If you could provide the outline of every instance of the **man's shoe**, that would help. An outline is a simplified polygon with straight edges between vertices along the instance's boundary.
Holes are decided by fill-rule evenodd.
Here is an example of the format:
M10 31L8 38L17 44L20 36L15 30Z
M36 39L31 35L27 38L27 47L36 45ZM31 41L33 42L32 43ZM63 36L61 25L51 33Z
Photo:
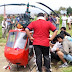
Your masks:
M58 67L61 68L68 67L68 64L66 65L67 64L63 64Z

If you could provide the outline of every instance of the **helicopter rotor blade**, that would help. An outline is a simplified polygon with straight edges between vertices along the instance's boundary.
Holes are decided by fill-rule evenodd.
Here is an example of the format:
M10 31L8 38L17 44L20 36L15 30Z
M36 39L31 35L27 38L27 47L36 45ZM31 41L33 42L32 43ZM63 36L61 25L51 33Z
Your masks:
M24 4L22 3L20 4L8 4L0 5L0 7L4 6L15 5L21 6L22 5L26 5L28 4ZM40 8L33 5L29 5L31 7L37 8L45 12L46 14L47 12Z
M27 5L25 4L3 4L5 5L0 5L0 7L5 6L13 5L17 5L21 6L22 5Z
M37 8L43 11L48 14L46 11L40 8L33 5L29 5L32 7Z
M52 11L53 12L59 17L57 13L48 6L40 2L37 2L37 3L42 5L46 7Z
M28 4L24 4L22 3L20 4L8 4L0 5L0 7L4 6L15 5L21 6L22 5L26 5ZM49 15L46 11L40 8L33 5L28 5L30 6L36 8L37 8L43 11ZM40 2L40 4L41 4L41 3Z
M29 6L37 8L45 12L45 14L46 12L48 16L49 15L52 19L55 24L56 24L52 17L53 16L51 16L44 10L40 8L33 5L31 5Z

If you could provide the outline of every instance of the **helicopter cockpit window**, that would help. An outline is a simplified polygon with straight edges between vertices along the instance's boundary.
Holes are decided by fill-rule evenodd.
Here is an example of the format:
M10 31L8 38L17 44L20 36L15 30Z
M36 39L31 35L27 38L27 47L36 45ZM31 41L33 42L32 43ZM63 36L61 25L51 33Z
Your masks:
M14 46L14 48L18 48L23 49L25 45L27 37L26 33L22 32L19 32L18 35L16 42Z
M10 32L9 35L8 40L6 45L9 47L13 48L14 43L16 38L17 32Z

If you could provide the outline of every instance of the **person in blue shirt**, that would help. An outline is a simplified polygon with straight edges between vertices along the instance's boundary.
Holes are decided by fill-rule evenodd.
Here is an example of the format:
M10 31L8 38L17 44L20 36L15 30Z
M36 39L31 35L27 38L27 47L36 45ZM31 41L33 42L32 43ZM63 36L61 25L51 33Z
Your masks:
M7 18L6 22L7 20L7 27L9 33L11 22L10 15L8 15Z
M53 19L52 23L56 28L56 22L57 20L55 14L53 14L52 21Z

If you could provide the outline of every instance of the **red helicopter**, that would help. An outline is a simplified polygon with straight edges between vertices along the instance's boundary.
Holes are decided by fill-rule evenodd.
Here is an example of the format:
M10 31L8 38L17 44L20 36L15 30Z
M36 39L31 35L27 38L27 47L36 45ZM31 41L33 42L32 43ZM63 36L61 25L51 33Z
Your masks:
M4 53L7 60L14 64L25 65L25 67L28 63L28 57L29 49L29 45L28 38L25 31L14 30L10 30L9 33L7 41L5 48L5 49Z
M23 29L22 30L11 30L9 31L8 38L7 38L7 42L5 46L4 54L8 62L10 63L17 64L17 65L27 66L28 63L28 60L29 58L28 58L28 55L29 55L29 40L28 37L27 37L26 32ZM25 28L30 22L28 22L30 17L29 17L30 15L29 15L29 11L28 11L29 6L37 8L43 11L48 14L47 12L40 8L33 5L29 5L29 3L27 4L27 11L26 11L26 15L27 15L26 17L28 16L28 18L26 19L26 22L28 22L29 23L23 24L23 28ZM45 4L38 2L38 4L40 4L48 8L49 9L54 12L59 17L51 8L45 5ZM0 5L0 8L1 6L7 6L7 5L26 5L26 4L6 4L6 5ZM6 67L6 70L9 67L9 65ZM28 19L28 20L27 19Z

